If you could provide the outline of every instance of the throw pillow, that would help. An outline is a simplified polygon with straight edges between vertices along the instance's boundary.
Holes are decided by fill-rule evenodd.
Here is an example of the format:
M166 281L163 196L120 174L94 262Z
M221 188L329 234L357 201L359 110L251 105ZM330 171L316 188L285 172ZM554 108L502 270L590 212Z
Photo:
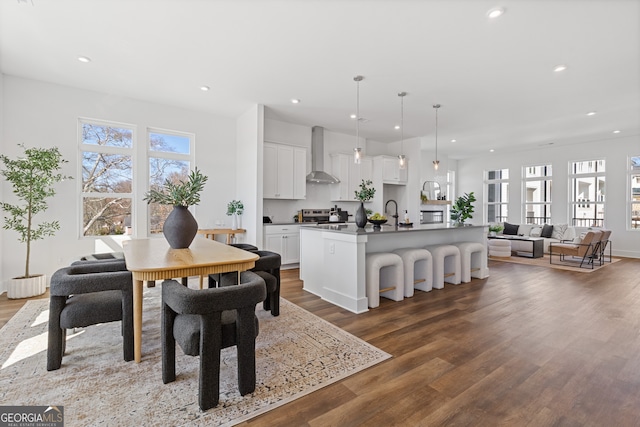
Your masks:
M554 226L545 224L542 229L541 236L541 237L546 238L551 238Z
M541 237L542 229L542 227L535 227L531 229L530 236L532 237Z
M506 235L517 235L518 233L518 225L512 224L506 222L504 223L504 227L503 234Z
M533 225L529 224L520 224L518 228L518 234L521 235L526 236L526 237L530 236L530 233L533 227Z
M572 243L576 244L580 244L582 240L582 238L580 237L575 237L572 242Z
M562 240L564 239L564 235L568 227L568 224L557 224L553 226L553 231L551 237L556 239L558 240Z

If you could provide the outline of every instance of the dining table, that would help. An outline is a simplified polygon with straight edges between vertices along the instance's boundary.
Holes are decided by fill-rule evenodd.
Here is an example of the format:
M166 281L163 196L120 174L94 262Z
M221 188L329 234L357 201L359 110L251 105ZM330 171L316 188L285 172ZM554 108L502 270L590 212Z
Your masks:
M201 237L196 237L187 249L172 249L164 238L133 239L123 242L124 257L127 269L132 272L133 285L134 337L134 360L139 364L142 354L142 323L143 301L143 282L195 276L199 276L201 289L203 282L203 277L213 274L233 272L240 272L248 270L255 266L255 261L259 258L257 254L236 248L216 241Z

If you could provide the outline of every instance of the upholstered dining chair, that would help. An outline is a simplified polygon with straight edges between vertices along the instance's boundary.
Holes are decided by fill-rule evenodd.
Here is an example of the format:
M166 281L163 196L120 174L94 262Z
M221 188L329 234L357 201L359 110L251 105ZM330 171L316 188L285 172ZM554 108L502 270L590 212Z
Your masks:
M48 331L47 371L60 369L66 345L66 329L117 321L122 321L123 351L124 360L129 361L134 359L133 326L133 312L132 295L133 289L131 273L127 271L123 260L97 262L83 262L60 269L52 275L50 287L50 305Z
M553 258L554 255L558 255L561 264L567 265L563 262L566 256L581 258L580 267L584 266L586 260L588 266L589 264L593 270L594 261L593 258L598 253L599 243L601 239L602 233L601 231L589 231L579 243L560 243L550 242L549 249L550 263L554 265Z
M219 401L220 357L221 349L233 346L237 347L238 386L241 396L254 392L256 379L255 364L255 340L259 331L259 324L255 312L256 304L266 299L266 288L263 278L249 271L241 273L241 285L198 290L190 289L173 280L164 281L162 285L162 379L165 384L175 381L175 351L176 341L187 355L200 356L199 383L199 406L203 411L216 406Z

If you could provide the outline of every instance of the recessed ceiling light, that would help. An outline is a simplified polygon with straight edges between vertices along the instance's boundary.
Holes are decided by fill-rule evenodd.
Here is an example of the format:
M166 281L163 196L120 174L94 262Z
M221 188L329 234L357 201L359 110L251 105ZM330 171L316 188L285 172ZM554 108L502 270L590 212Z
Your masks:
M613 133L616 134L620 133L622 131L618 130L614 130Z
M91 59L88 57L84 56L80 56L77 58L79 62L87 63L91 62Z
M352 119L356 119L356 114L351 114L350 117Z
M394 128L394 129L399 130L400 128L400 126L399 125L395 125Z
M504 14L505 10L502 8L496 8L489 10L487 13L487 17L493 19L497 18Z
M555 72L561 72L567 69L567 66L565 65L558 65L552 70Z
M451 142L454 143L458 141L456 139L452 139Z
M301 102L300 101L299 99L291 99L291 101L293 104L297 104Z
M493 149L491 149L488 151L493 153L495 150Z
M208 86L202 86L201 85L200 90L205 91L205 92L210 90L210 87Z
M588 116L592 116L596 114L596 113L595 111L591 111L586 114Z

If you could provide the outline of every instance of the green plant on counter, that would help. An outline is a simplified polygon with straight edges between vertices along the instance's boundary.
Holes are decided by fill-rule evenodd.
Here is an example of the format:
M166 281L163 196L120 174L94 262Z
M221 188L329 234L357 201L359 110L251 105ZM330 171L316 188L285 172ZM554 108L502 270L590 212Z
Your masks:
M450 218L453 222L459 225L463 225L465 220L472 218L474 217L471 214L475 211L472 203L476 201L473 191L469 193L466 193L462 196L458 197L454 203L451 209Z
M361 184L359 185L360 189L359 191L355 191L355 196L359 201L364 202L370 201L374 197L376 189L368 186L372 185L372 180L362 180Z

